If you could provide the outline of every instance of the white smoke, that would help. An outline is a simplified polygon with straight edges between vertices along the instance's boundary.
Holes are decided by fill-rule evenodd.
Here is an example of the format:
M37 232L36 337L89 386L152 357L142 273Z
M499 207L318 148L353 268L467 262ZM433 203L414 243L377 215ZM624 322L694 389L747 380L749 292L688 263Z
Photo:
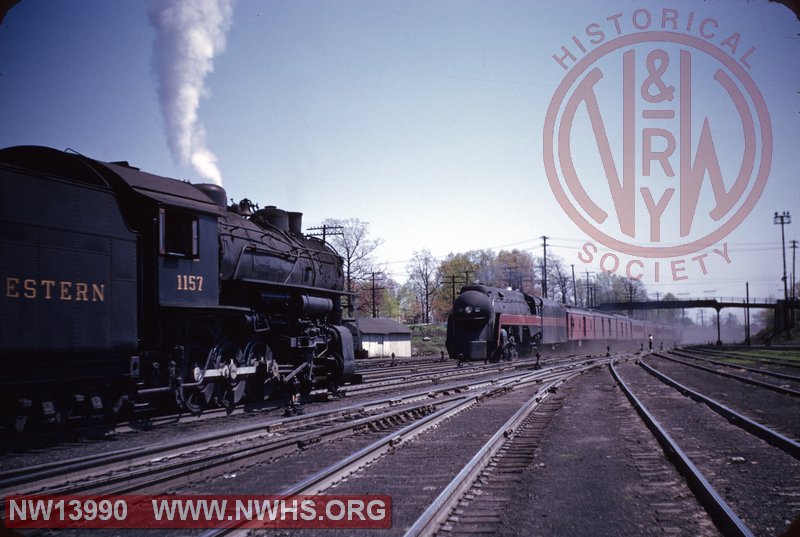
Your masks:
M174 157L183 165L189 164L204 178L221 185L221 176L216 157L206 146L206 133L198 118L198 109L202 98L209 94L203 83L207 75L213 71L213 59L224 50L227 33L231 25L234 0L151 0L148 12L150 22L156 30L156 36L153 63L158 81L158 93L170 148Z

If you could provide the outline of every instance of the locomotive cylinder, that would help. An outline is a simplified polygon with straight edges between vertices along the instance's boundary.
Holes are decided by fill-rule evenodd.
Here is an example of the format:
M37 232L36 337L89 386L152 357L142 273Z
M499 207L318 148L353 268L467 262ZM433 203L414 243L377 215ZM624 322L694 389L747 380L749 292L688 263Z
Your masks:
M276 311L288 309L295 315L304 315L312 317L319 317L324 316L333 311L333 301L328 298L305 295L293 295L286 293L265 292L261 292L261 298L264 302L267 309L271 311Z

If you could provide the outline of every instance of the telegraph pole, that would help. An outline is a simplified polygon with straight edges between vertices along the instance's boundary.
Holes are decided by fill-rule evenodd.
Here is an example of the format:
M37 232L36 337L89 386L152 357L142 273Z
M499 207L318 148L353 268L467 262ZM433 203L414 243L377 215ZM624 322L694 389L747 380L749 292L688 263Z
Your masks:
M375 282L376 273L373 271L371 274L371 279L372 283L371 287L372 303L372 317L375 318L377 317L376 298L376 291L385 289L382 287L376 287Z
M657 322L661 323L660 322L660 309L658 309L656 310L657 316ZM659 302L660 302L660 293L658 292L656 292L656 301Z
M544 252L543 257L543 265L542 292L544 298L548 298L547 289L547 274L546 255L547 237L542 235L543 243L543 248Z
M748 347L751 345L750 322L750 307L749 286L749 282L746 282L746 297L745 320L745 334L746 344Z
M571 264L572 273L573 289L573 293L574 305L576 306L578 305L577 300L577 289L576 284L575 273L574 264Z
M796 251L798 246L798 242L799 241L795 240L790 241L790 246L792 250L792 272L791 303L791 316L792 328L794 328L796 319L795 318L795 310L796 292L795 288L796 284L795 278L796 260Z
M306 229L307 233L305 235L308 236L315 236L322 237L322 241L326 243L327 235L344 235L344 230L343 226L337 226L321 225L323 226L311 227ZM308 233L310 231L316 231L313 233Z
M590 307L590 298L589 291L590 293L589 275L590 273L587 269L586 274L586 291L585 302L584 307Z
M786 264L785 225L791 223L791 217L789 211L785 211L781 214L775 211L774 215L773 224L781 226L783 259L783 273L784 295L784 306L782 314L784 327L784 331L788 331L788 325L786 317L789 296L788 295L788 288Z
M444 277L445 280L450 279L452 299L453 303L455 300L456 289L455 286L457 282L456 280L457 276L454 274L452 274L448 277ZM457 283L461 283L460 281Z
M629 303L631 304L633 303L634 291L634 286L630 280L627 284L629 296ZM631 305L631 309L627 310L629 311L629 316L632 317L632 307Z

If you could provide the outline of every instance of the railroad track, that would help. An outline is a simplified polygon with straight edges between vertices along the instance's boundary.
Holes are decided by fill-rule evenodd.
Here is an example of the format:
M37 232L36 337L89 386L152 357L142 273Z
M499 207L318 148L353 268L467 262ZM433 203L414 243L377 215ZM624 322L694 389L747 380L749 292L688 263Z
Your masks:
M438 397L447 398L451 392L447 391L416 393L368 404L280 419L265 423L250 424L160 445L125 449L93 456L59 461L0 472L0 496L29 493L145 492L152 483L151 476L158 476L158 483L165 483L169 471L169 482L175 483L180 473L190 475L213 467L211 450L219 450L214 459L235 456L236 462L243 465L253 453L241 446L243 442L258 445L261 454L270 453L275 457L293 446L300 449L329 435L333 437L341 432L364 427L407 413L424 413L429 403ZM482 384L463 386L464 391ZM153 464L175 460L175 464ZM224 466L218 466L215 471L225 471ZM425 404L412 405L416 401L425 401ZM412 404L409 408L396 407Z
M127 448L113 452L81 457L71 460L62 460L0 472L0 496L29 493L124 493L162 490L166 483L175 483L180 475L188 475L215 467L214 459L225 459L228 468L269 452L273 458L293 446L301 449L326 437L335 438L350 431L367 428L374 424L394 419L424 416L435 407L448 405L474 392L479 395L498 386L504 386L532 373L501 372L502 375L378 399L341 408L276 419L268 422L246 423L217 432L196 436L165 444ZM245 443L254 446L250 448L241 447ZM105 479L105 475L114 475L113 479ZM571 367L562 365L559 370ZM225 471L221 466L215 471ZM548 373L544 370L533 374Z
M727 348L721 349L705 347L689 347L684 350L696 356L703 356L719 358L733 364L745 362L763 364L767 366L775 366L783 368L796 369L800 369L800 360L794 359L787 359L787 352L770 348L752 349L748 351L735 348ZM796 355L798 351L794 350L790 353ZM758 350L758 354L753 353Z
M532 463L534 450L553 413L557 410L563 400L554 389L556 382L544 387L502 426L440 494L410 528L405 532L407 536L427 535L439 532L449 534L457 530L464 533L493 534L501 522L501 510L510 499L510 491L521 480L521 471Z
M658 352L653 354L662 358L672 360L701 370L718 374L744 382L789 395L800 397L800 376L794 372L788 373L783 370L767 369L759 367L753 367L742 364L700 356L692 352L673 350L670 354ZM687 358L692 361L681 360L677 358ZM740 375L741 371L748 375ZM726 372L732 370L738 373Z
M783 373L755 371L739 371L735 373L699 365L658 353L642 361L642 367L650 373L694 400L703 403L733 423L745 428L766 441L783 449L794 456L798 453L797 442L800 437L800 392L792 388ZM776 384L776 379L784 384Z
M533 367L536 361L530 357L508 362L491 363L473 362L458 366L452 359L442 362L438 359L416 360L406 365L399 360L397 366L366 368L364 381L360 384L344 386L335 396L326 390L314 390L306 400L322 402L334 399L355 399L427 386L435 386L445 383L454 383L487 375L496 375L508 371L519 370ZM182 424L191 424L220 419L229 420L245 420L254 415L267 415L288 411L289 400L278 399L228 408L222 407L208 408L199 413L182 412L161 414L145 410L138 413L134 418L114 423L102 422L79 425L62 430L55 429L37 434L5 438L3 448L7 451L17 451L69 442L133 433ZM549 356L541 361L542 366L553 366L575 360L575 356Z
M800 495L800 444L754 419L744 415L700 392L697 387L691 389L641 360L640 367L628 367L621 373L614 365L611 370L628 397L714 521L724 534L742 536L776 534L786 520L775 519L775 513L785 509L785 515L789 520L800 511L800 503L791 499ZM709 410L698 409L691 400L702 402ZM660 385L647 378L660 380ZM670 388L677 390L669 393Z
M62 463L0 475L0 493L95 493L207 493L208 475L225 476L211 485L227 484L226 479L248 468L259 476L259 490L282 495L329 493L353 493L346 488L357 476L368 472L374 463L408 445L421 450L421 443L435 431L453 426L453 422L477 423L481 430L496 417L491 409L499 405L503 412L516 415L516 421L498 421L493 446L476 446L463 463L473 456L486 460L514 449L505 444L510 438L519 441L528 434L521 431L538 422L542 428L546 423L541 414L530 416L536 408L548 409L549 401L558 400L557 387L568 379L607 363L607 359L588 358L538 370L504 371L496 378L474 379L368 402L346 408L293 417L221 432L199 442L197 438L169 446L159 446L151 451L126 450L110 455L119 461L95 457L90 460L76 461L73 469ZM436 499L432 497L417 503L397 520L401 527L410 526ZM405 503L409 500L400 493L384 487L371 489L385 491ZM480 418L480 411L489 412L491 419ZM212 534L231 533L237 528L229 528ZM315 469L326 458L334 462ZM460 472L460 466L448 477L448 481ZM248 493L236 487L235 493ZM30 477L20 481L22 474Z
M710 519L724 535L774 535L800 511L800 466L797 462L797 442L711 400L696 390L691 390L637 360L637 365L626 365L625 381L616 366L609 364L609 369L635 408L706 511ZM419 520L407 531L406 535L453 535L496 534L503 531L503 522L514 518L512 499L525 471L536 467L534 452L553 413L560 405L562 396L558 394L542 402L538 411L515 426L505 424L513 433L504 435L499 447L484 449L493 453L491 457L477 456L458 478L453 480ZM654 480L657 488L675 488L653 452L635 448L643 441L635 433L624 440L632 445L626 447L642 478ZM723 427L724 433L704 442L684 433L685 414L692 415L691 402L681 394L703 402L724 418L715 423L712 412L691 419L704 420L697 429ZM681 533L682 518L689 516L681 503L662 500L648 505L665 529ZM695 531L713 534L711 521L705 525L694 515ZM728 421L742 428L742 433L732 434ZM771 466L772 471L760 472L748 467ZM775 520L775 514L783 509L787 520ZM663 491L653 489L652 494L663 498ZM680 408L676 407L676 399L685 401ZM775 476L788 473L783 482ZM736 453L723 458L720 464L720 454Z
M531 417L542 403L557 393L558 386L590 369L604 365L601 360L588 360L551 370L526 373L500 382L484 393L476 394L460 403L408 426L296 484L282 490L280 494L358 494L366 485L371 490L378 490L393 497L393 528L387 533L396 534L408 526L410 534L426 534L437 524L470 481L495 455L526 421L539 419ZM236 527L206 533L205 537L237 533ZM453 433L458 437L454 445ZM479 436L490 436L481 441ZM442 490L437 498L436 490Z

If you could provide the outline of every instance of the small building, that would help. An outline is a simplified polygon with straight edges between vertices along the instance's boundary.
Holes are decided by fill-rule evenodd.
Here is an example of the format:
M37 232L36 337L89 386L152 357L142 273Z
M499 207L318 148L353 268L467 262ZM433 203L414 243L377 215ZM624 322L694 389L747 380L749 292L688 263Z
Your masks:
M363 348L367 351L367 357L390 356L393 352L397 358L411 356L411 330L401 323L389 318L359 318L358 324L361 334Z

